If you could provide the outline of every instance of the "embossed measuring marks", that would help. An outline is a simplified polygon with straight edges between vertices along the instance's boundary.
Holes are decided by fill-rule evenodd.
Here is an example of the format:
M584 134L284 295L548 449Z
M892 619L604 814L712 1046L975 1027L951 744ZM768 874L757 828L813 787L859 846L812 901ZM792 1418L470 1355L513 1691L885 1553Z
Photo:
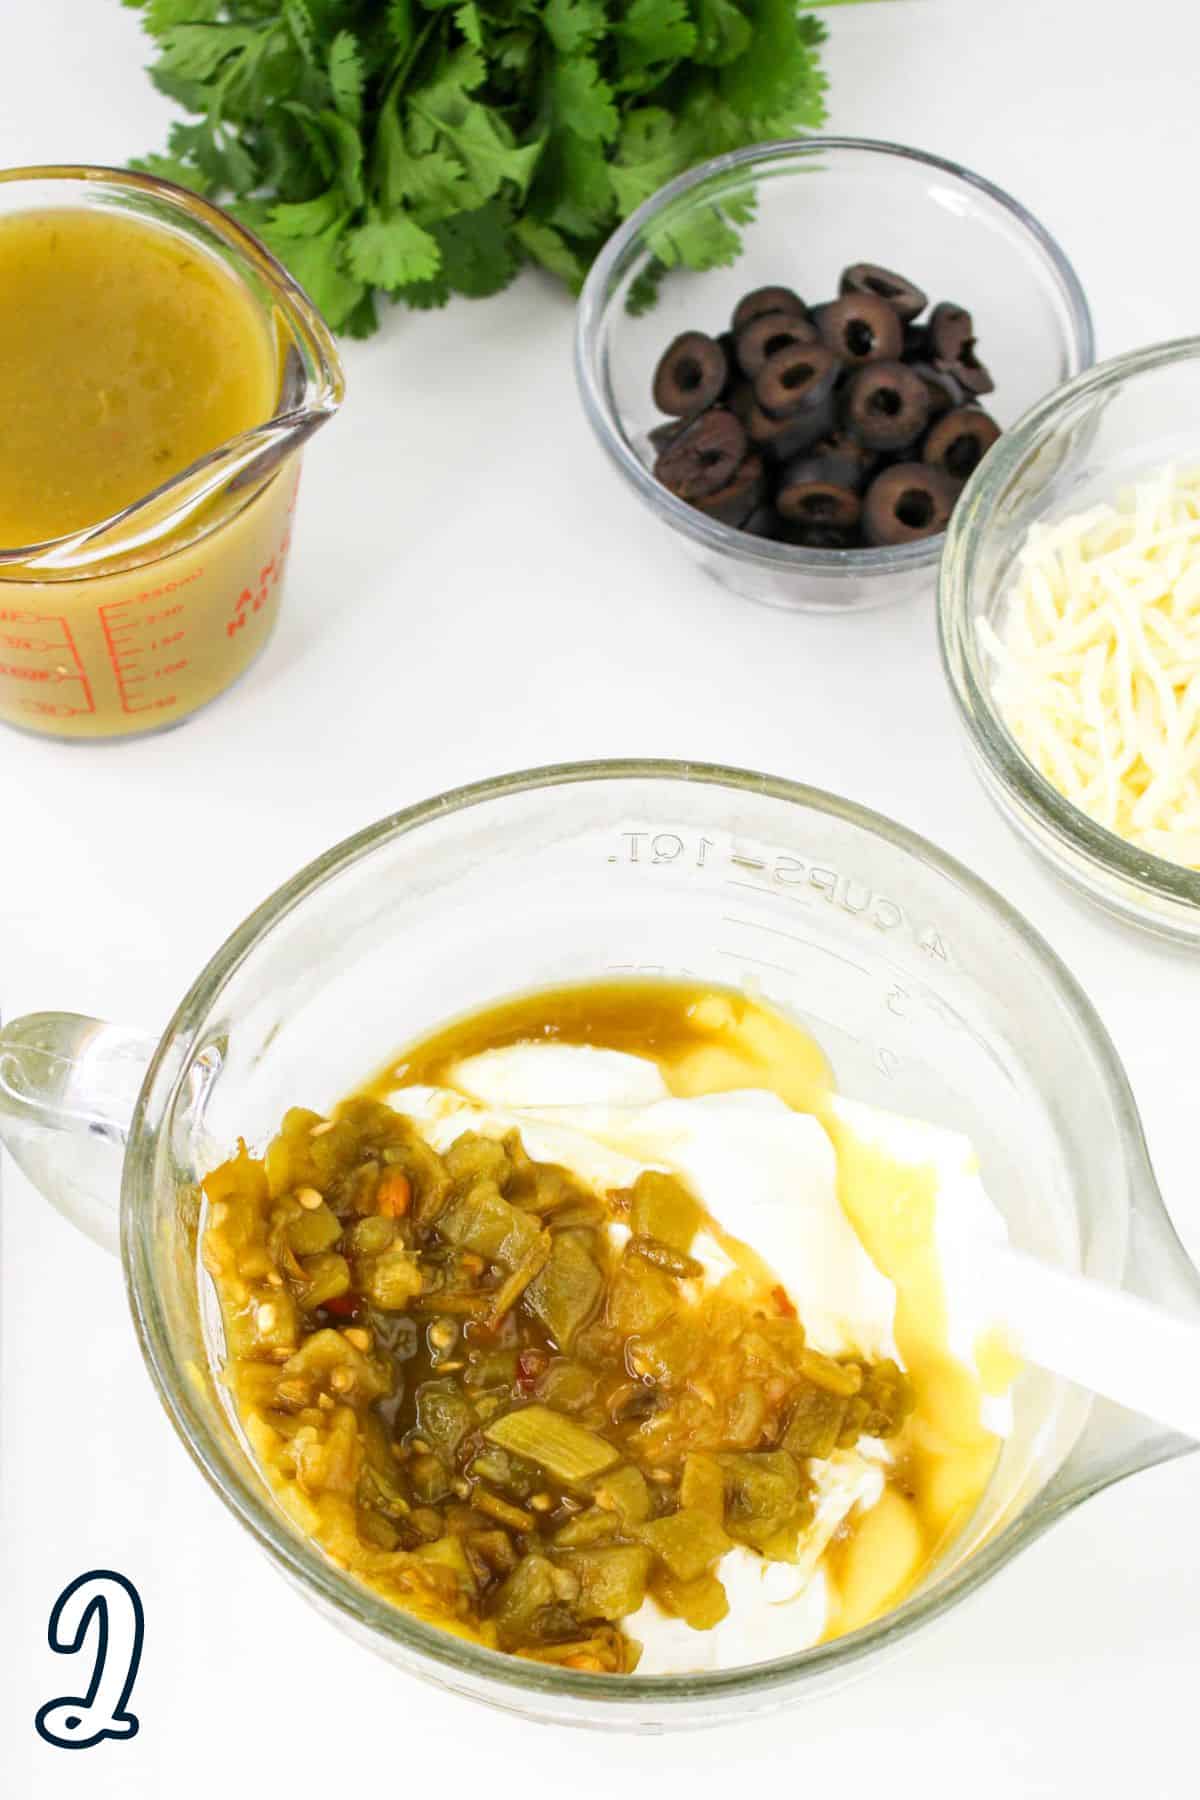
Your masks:
M782 852L770 852L765 856L750 855L703 835L644 830L619 833L621 849L606 856L609 864L639 864L653 867L676 866L721 875L729 886L745 888L756 894L780 897L801 905L826 904L857 918L881 933L901 932L932 958L950 963L952 954L941 932L931 923L914 919L900 903L845 870Z
M619 833L619 849L607 855L608 864L677 870L716 879L722 887L784 902L776 923L730 910L721 916L722 927L739 935L736 943L716 946L718 953L743 968L769 970L794 982L799 970L781 959L789 942L810 953L816 946L824 957L843 964L857 976L868 973L860 962L823 942L815 946L809 936L787 924L787 906L811 909L826 906L862 923L864 931L907 941L935 962L951 963L951 950L937 925L916 917L899 902L845 869L775 850L760 855L694 832L644 830ZM909 1021L914 995L897 980L884 987L883 1005L891 1018L904 1024ZM887 1043L875 1042L869 1047L875 1065L889 1080L903 1067L901 1056ZM652 971L639 965L640 973L667 972Z
M0 608L0 686L15 689L9 702L22 710L41 717L67 717L90 714L95 710L93 692L67 619L16 608Z
M144 1614L138 1591L126 1577L112 1570L96 1569L77 1577L58 1597L50 1617L47 1637L52 1650L65 1655L85 1655L90 1635L93 1643L90 1680L84 1694L57 1698L44 1704L36 1714L35 1729L43 1741L62 1749L88 1749L108 1738L127 1741L139 1731L139 1720L128 1708L141 1658L144 1635Z

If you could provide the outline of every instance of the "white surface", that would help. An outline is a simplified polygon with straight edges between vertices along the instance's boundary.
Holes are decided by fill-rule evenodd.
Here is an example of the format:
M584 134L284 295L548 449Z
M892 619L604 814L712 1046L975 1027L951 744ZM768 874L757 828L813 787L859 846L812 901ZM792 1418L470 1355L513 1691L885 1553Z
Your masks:
M1084 912L1026 859L985 805L953 735L927 606L842 620L792 618L748 607L695 575L666 534L632 507L591 444L571 391L569 301L531 279L502 299L394 321L378 341L348 348L351 401L309 458L284 623L252 680L178 734L96 751L1 738L0 997L5 1013L59 1006L161 1024L201 962L250 907L308 857L376 815L462 780L558 758L649 752L724 760L828 785L897 817L959 854L1028 912L1090 990L1126 1061L1165 1191L1193 1253L1200 1252L1196 1157L1199 965ZM704 1799L781 1783L846 1792L847 1771L886 1768L888 1793L931 1800L1194 1795L1200 1624L1200 1459L1146 1474L1086 1505L875 1683L756 1726L670 1742L540 1731L410 1682L319 1623L224 1514L165 1425L139 1362L116 1269L40 1204L8 1166L3 1198L3 1628L0 1637L0 1789L14 1800L199 1800L215 1793L318 1795L484 1784L496 1800L569 1786L577 1800L670 1789ZM1018 195L1061 236L1091 295L1103 354L1196 328L1199 11L1180 0L932 0L832 12L832 124L958 156ZM170 110L145 83L136 19L113 0L12 0L0 18L6 60L0 162L119 161L162 140ZM67 1756L34 1739L33 1711L64 1686L64 1662L45 1647L51 1601L77 1572L106 1563L137 1580L148 1608L138 1739ZM440 678L462 682L450 720L437 716Z

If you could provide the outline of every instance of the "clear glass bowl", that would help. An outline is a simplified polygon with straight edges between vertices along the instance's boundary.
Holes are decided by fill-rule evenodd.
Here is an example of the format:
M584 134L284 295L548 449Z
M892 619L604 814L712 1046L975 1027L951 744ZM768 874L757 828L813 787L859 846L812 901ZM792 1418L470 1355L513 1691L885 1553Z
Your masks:
M50 1198L94 1236L115 1242L112 1186L122 1144L121 1248L134 1318L151 1375L173 1424L230 1513L329 1619L402 1668L530 1718L641 1730L716 1723L822 1694L871 1668L969 1594L1069 1508L1114 1479L1196 1446L1031 1369L1014 1391L1015 1426L978 1513L920 1589L888 1615L853 1635L769 1662L692 1676L598 1677L501 1656L425 1625L353 1581L295 1529L264 1488L218 1379L223 1346L218 1308L197 1259L196 1181L244 1137L260 1147L291 1104L325 1109L375 1071L397 1046L448 1018L526 988L633 973L680 975L743 988L790 1012L825 1046L843 1092L970 1133L1015 1243L1039 1256L1200 1316L1200 1278L1175 1239L1153 1179L1129 1088L1099 1020L1066 969L1027 924L972 874L902 827L835 797L766 776L694 764L615 762L531 771L440 796L379 822L301 872L251 916L202 971L158 1043L70 1015L33 1015L0 1031L0 1135ZM221 1534L213 1531L214 1579L220 1580Z
M805 549L758 539L708 519L655 482L649 431L664 422L651 398L652 373L667 343L683 329L725 330L737 298L758 285L786 283L810 300L834 297L842 268L863 258L899 269L935 300L953 298L973 311L983 357L997 382L985 405L1005 427L1048 391L1090 366L1094 353L1091 314L1075 271L1049 233L1008 194L953 163L885 142L821 137L764 144L715 159L667 184L615 233L589 275L578 310L575 367L585 410L599 441L629 486L716 580L745 597L784 608L825 612L876 606L931 589L943 538L898 547L845 551ZM737 226L745 248L731 266L698 273L675 267L662 281L658 303L639 318L627 310L631 287L656 259L669 260L673 232L741 213L752 198L754 220Z
M939 582L939 625L943 662L978 772L988 793L1020 836L1065 879L1112 914L1165 937L1200 942L1200 873L1150 854L1102 827L1064 798L1037 770L1014 741L992 699L990 662L980 643L979 621L998 623L1018 552L1033 522L1068 515L1115 496L1132 480L1171 462L1200 462L1200 336L1138 350L1093 368L1031 409L993 448L967 486L948 529Z

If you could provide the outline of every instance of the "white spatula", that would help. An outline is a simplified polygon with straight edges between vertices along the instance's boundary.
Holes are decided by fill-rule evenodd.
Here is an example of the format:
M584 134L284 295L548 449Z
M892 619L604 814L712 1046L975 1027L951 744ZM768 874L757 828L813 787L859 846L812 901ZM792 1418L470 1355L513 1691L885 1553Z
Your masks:
M976 1277L985 1286L989 1309L1009 1332L1014 1350L1023 1358L1200 1441L1200 1325L1138 1296L1044 1263L1010 1247L980 1242Z

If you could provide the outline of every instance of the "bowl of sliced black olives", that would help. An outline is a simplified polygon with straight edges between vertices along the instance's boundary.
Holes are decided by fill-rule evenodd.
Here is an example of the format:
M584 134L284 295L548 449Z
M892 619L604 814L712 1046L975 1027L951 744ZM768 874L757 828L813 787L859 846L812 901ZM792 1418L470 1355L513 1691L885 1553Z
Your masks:
M970 478L1002 431L1036 400L1092 363L1093 341L1089 309L1074 270L1050 235L1011 197L960 167L898 146L861 140L817 138L763 145L716 159L671 182L625 222L597 261L580 301L576 365L585 408L603 447L642 499L698 553L706 570L738 594L783 607L832 611L876 605L931 591L944 531L953 509L970 501Z

